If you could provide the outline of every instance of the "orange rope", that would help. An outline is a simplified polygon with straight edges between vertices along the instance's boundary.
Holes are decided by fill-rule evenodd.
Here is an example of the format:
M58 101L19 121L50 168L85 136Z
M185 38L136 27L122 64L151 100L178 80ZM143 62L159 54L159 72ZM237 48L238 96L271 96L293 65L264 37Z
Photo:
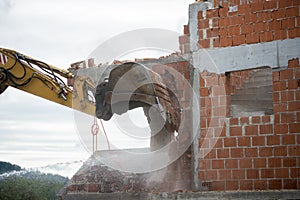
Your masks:
M93 138L92 143L93 141L93 155L95 151L95 137L96 139L96 152L97 150L97 137L99 129L99 125L98 125L96 117L94 117L94 122L91 128L92 138L93 136L92 140Z
M110 143L109 142L105 128L101 119L100 120L100 121L103 131L105 135L108 146L108 150L110 150ZM119 167L121 170L121 164L119 160L115 160L115 162ZM108 152L111 153L110 151Z
M107 135L106 131L103 124L102 120L100 118L100 121L103 131L105 135L108 147L108 150L110 150L110 145Z

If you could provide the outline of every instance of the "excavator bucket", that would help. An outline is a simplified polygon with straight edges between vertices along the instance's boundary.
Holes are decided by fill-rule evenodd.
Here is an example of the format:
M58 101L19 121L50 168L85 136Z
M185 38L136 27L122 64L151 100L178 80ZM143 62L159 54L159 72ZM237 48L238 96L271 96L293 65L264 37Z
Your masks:
M0 83L0 94L1 94L6 90L8 86Z
M145 111L149 111L149 108L154 108L156 112L160 114L161 118L165 121L165 127L170 131L178 131L181 119L181 110L180 105L176 96L164 83L162 77L158 74L140 64L129 62L118 66L110 71L109 77L97 86L95 94L96 104L96 116L101 119L108 120L112 117L113 114L121 114L138 107L143 107ZM148 118L149 119L148 115L145 113Z

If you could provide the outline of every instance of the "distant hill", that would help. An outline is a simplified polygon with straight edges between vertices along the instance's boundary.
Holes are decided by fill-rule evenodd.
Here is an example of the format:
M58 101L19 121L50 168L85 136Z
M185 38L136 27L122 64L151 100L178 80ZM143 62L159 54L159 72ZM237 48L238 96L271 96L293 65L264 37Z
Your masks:
M0 169L4 172L0 177L0 200L4 199L7 200L21 200L25 199L36 200L53 200L57 199L57 195L61 190L65 186L69 179L65 177L59 175L47 174L37 171L21 170L21 166L14 165L9 163L1 162L1 166ZM9 174L4 174L6 172L10 172ZM13 172L12 171L16 170L18 172Z
M0 161L0 174L1 174L13 171L20 171L21 169L21 167L17 165L12 164L7 162Z

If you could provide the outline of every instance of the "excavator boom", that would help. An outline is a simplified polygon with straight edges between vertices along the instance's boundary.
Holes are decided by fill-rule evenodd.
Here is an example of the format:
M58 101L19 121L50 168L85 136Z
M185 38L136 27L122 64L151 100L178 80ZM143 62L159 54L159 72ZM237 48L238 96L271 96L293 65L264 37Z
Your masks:
M75 109L93 116L95 112L95 106L94 102L88 100L82 93L80 94L67 86L61 78L72 78L73 74L67 70L57 68L41 61L32 58L15 51L1 48L0 53L1 60L0 65L0 95L9 86L43 98L62 105ZM77 83L79 90L86 84L90 83L83 79L82 81Z

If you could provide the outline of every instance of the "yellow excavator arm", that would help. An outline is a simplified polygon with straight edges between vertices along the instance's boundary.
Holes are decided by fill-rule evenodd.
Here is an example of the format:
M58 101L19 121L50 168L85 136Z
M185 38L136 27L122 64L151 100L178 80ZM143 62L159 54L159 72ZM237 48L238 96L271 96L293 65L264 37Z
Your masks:
M87 95L84 95L83 86L89 84L92 88L96 87L87 79L83 77L76 80L76 90L73 90L65 84L61 77L68 78L73 78L73 74L67 70L61 69L37 60L12 50L0 48L0 94L9 86L16 88L62 105L75 109L93 116L95 115L95 103L87 98Z

